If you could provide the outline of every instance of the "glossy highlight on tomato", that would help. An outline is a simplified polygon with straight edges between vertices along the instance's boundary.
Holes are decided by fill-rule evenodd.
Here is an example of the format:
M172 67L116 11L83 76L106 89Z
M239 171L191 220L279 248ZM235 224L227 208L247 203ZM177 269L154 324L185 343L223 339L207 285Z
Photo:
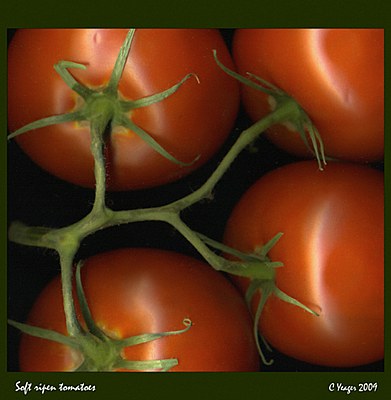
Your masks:
M216 49L223 61L232 67L232 60L224 41L219 31L214 29L137 29L119 86L120 97L127 100L135 100L161 92L180 82L189 73L195 74L193 78L189 79L170 97L158 103L131 111L129 118L148 133L167 151L179 161L192 164L188 167L176 164L160 155L132 131L119 127L110 133L109 145L106 153L108 174L107 185L109 190L129 190L156 186L179 179L199 167L214 155L229 134L236 118L239 104L239 89L237 83L221 71L213 59L212 50ZM101 88L108 83L118 53L127 33L127 29L18 29L10 44L8 52L8 116L9 130L13 131L35 120L76 110L80 107L81 98L64 83L52 66L61 60L70 61L85 65L87 70L69 69L70 73L82 84L93 89ZM23 134L15 139L24 151L42 168L62 179L81 186L94 188L93 158L90 151L89 124L69 122L34 130Z
M268 299L260 318L259 331L274 348L289 356L312 364L337 367L352 367L382 360L384 356L384 173L367 167L346 163L329 163L323 171L319 171L315 162L306 161L286 165L263 176L245 193L233 211L227 224L224 241L230 246L246 252L252 252L266 243L280 231L284 234L268 254L271 260L282 262L284 266L276 268L276 286L284 292L319 314L315 316L296 306L283 301L273 294ZM248 286L248 280L234 279L243 292ZM259 296L253 302L254 311Z
M170 371L255 371L259 369L259 359L252 331L252 320L247 307L237 289L222 275L200 261L174 252L142 248L125 248L98 254L86 260L81 270L83 288L95 323L108 335L115 338L121 338L148 333L166 332L183 328L182 322L186 317L192 321L192 327L184 333L125 348L123 353L128 360L141 360L177 358L179 363ZM23 334L20 347L20 367L22 371L72 371L82 362L82 356L65 345ZM33 306L28 320L29 324L53 330L66 334L61 292L61 282L59 276L46 286Z
M324 143L326 156L338 159L361 162L382 160L384 156L384 29L238 29L235 33L233 44L233 55L239 73L243 75L251 73L277 86L295 99L302 106L318 129ZM268 137L281 148L299 156L308 155L309 153L298 133L290 126L280 124L268 129ZM245 109L253 121L258 120L272 111L273 103L268 95L243 85L242 98Z

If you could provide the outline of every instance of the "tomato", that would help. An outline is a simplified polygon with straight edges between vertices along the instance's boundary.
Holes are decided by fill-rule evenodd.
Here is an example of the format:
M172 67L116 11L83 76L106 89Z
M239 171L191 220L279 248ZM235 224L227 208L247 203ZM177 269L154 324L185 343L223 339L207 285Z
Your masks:
M240 74L249 72L275 85L297 100L315 124L323 140L327 156L343 160L358 161L377 161L383 159L384 151L384 30L380 29L238 29L235 34L233 44L234 59ZM298 133L291 127L279 124L268 130L267 136L280 148L300 156L308 155L308 151ZM271 111L272 103L267 95L244 85L242 95L244 107L253 120L259 120Z
M284 166L266 174L247 191L234 209L226 226L225 241L228 245L246 252L252 252L266 243L280 231L283 235L268 254L270 260L282 262L284 266L275 269L275 284L279 289L319 314L315 316L301 308L283 301L274 294L268 298L259 321L259 331L274 348L291 357L313 364L340 367L358 366L382 359L384 354L384 196L383 173L358 164L340 163L329 163L324 171L319 171L315 162L304 161ZM244 291L248 285L248 280L241 279L235 281ZM255 296L253 306L258 302Z
M179 364L171 371L256 371L259 367L259 358L252 331L252 320L247 307L236 288L222 275L202 262L181 254L162 250L137 248L133 249L119 249L99 254L86 260L81 270L82 281L86 297L95 323L108 335L115 338L120 338L147 333L163 332L181 329L183 319L188 318L193 322L188 331L124 349L126 359L139 360L178 358ZM81 361L82 356L64 345L23 334L20 347L20 366L22 371L53 371L74 370ZM33 306L28 320L29 324L54 330L66 334L65 320L63 311L60 278L55 278L42 292Z
M129 119L148 133L167 151L179 161L192 164L186 167L176 164L160 155L129 129L116 127L111 134L107 153L108 177L108 188L112 190L136 189L155 186L176 180L194 170L207 161L217 150L230 132L237 114L239 102L239 86L215 64L212 51L216 48L220 57L229 65L234 65L219 30L199 29L141 29L136 31L127 62L119 86L120 97L127 100L134 100L161 92L178 83L189 73L197 74L199 83L195 77L189 79L170 97L158 103L130 111ZM11 43L8 52L8 115L9 129L13 131L28 123L48 116L70 112L80 108L81 97L75 94L62 80L53 67L60 59L86 65L86 70L70 69L71 74L85 86L96 89L107 84L120 48L127 33L127 29L18 29ZM19 145L38 165L60 178L84 187L94 187L93 159L90 153L90 136L88 124L69 122L28 132L16 138Z

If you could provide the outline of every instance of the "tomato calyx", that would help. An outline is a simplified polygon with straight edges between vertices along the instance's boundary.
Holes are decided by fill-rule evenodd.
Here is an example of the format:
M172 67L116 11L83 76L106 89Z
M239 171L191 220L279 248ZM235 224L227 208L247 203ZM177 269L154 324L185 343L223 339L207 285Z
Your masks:
M230 69L219 61L215 49L213 53L216 63L223 71L243 84L256 90L261 91L269 96L269 102L272 112L279 110L285 111L277 114L274 124L284 124L291 130L297 131L304 143L311 153L313 153L317 161L320 171L327 163L324 148L323 141L319 132L305 111L295 99L288 94L271 83L247 71L247 78Z
M284 234L280 232L265 244L255 249L254 253L245 253L220 243L204 238L207 243L213 247L222 251L227 255L232 256L240 260L238 263L241 267L236 271L226 269L226 272L241 277L249 278L250 282L245 294L245 299L247 304L250 309L255 295L260 294L260 299L257 305L254 317L253 331L258 351L262 361L266 365L271 365L274 361L273 359L267 360L261 346L260 339L269 352L273 351L266 341L258 331L259 322L265 305L270 296L274 295L283 301L298 307L315 316L319 316L318 313L287 294L278 288L276 282L276 273L274 269L284 267L284 263L277 261L272 261L268 256L269 251L273 248Z
M189 78L194 77L199 84L199 78L193 73L187 74L181 81L162 92L134 100L127 100L123 99L118 89L119 84L129 53L134 35L136 29L130 29L120 50L108 84L102 88L93 89L84 85L76 80L69 71L70 68L87 70L85 65L69 61L60 61L54 65L54 69L60 76L66 85L79 96L78 108L73 111L63 114L46 117L28 124L11 133L7 138L11 139L29 131L57 124L69 122L88 123L97 127L99 134L103 137L109 127L111 133L115 127L120 126L130 130L137 135L157 152L170 161L181 166L188 166L197 161L200 155L190 162L183 162L177 159L167 151L147 132L129 118L129 113L133 110L151 105L162 101L176 92Z
M124 348L137 345L141 345L164 337L186 333L192 327L192 321L188 318L184 318L182 322L185 327L182 329L157 333L146 333L126 338L115 338L98 327L93 318L86 299L81 280L81 272L82 263L78 262L76 270L76 291L85 327L79 326L79 332L71 336L65 335L55 331L10 320L8 320L8 323L26 334L60 343L73 349L80 359L80 364L75 367L74 371L113 371L121 369L136 371L168 371L179 363L176 358L151 360L128 360L123 357L123 352Z
M278 288L274 280L256 279L252 279L246 291L245 297L248 305L250 308L254 297L258 292L260 295L260 299L256 307L256 311L254 317L253 329L257 347L262 361L265 365L271 365L275 361L272 359L267 360L261 346L260 342L260 338L268 352L272 352L272 350L262 335L262 333L258 331L259 322L265 305L268 299L273 295L285 302L298 307L315 316L319 316L319 313L310 308L287 294Z

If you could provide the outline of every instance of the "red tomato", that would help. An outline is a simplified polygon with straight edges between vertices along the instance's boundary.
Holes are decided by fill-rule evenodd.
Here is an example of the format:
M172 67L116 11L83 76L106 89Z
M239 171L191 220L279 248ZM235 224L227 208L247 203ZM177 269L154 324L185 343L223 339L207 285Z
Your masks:
M193 323L187 332L124 349L125 358L132 360L141 360L177 358L180 363L171 371L256 371L259 367L259 358L252 331L252 320L247 307L236 288L219 273L200 261L172 252L148 249L120 249L95 256L87 260L82 268L82 281L88 303L95 322L107 334L115 338L122 338L140 334L162 332L183 329L182 320L188 317ZM81 361L81 356L66 346L23 334L20 349L20 367L22 371L53 371L74 370ZM65 320L62 307L61 284L59 278L52 281L41 293L33 307L29 317L30 324L54 330L66 334Z
M340 159L355 161L377 161L383 159L384 151L384 31L380 29L238 29L235 35L233 45L234 59L240 74L249 72L266 80L280 88L297 100L315 124L324 142L326 155ZM268 137L281 148L297 155L303 156L309 153L299 135L284 125L277 125L268 131ZM243 85L242 97L245 108L252 119L258 120L270 112L272 107L267 95Z
M233 66L230 55L218 30L200 29L141 29L136 31L127 62L119 87L120 97L129 100L134 100L163 91L178 83L189 73L197 74L200 84L193 78L188 79L173 95L159 103L132 111L129 116L131 120L145 130L166 150L180 161L189 163L199 157L189 168L178 165L160 155L134 133L125 129L117 128L111 133L108 160L109 171L108 188L112 190L125 190L155 186L175 180L191 172L209 159L224 141L236 118L239 101L239 86L217 66L214 60L212 50L216 48L219 55L228 65ZM13 131L28 123L48 116L70 112L79 107L80 99L62 80L52 67L61 59L87 65L87 70L73 69L69 71L79 82L91 88L97 88L107 84L120 48L127 33L127 29L19 29L13 39L8 50L8 111L9 129ZM65 123L22 134L16 139L24 151L41 167L64 180L87 187L94 187L93 159L90 153L90 137L88 125L76 123Z
M384 231L384 198L383 173L360 165L330 163L323 172L318 170L317 163L306 161L285 166L266 174L246 192L232 213L226 228L225 240L228 245L246 252L252 252L263 245L280 231L284 234L269 253L270 260L283 262L284 266L276 269L276 284L279 289L319 313L318 317L298 307L282 301L273 294L268 299L260 319L259 330L271 345L289 356L314 364L345 367L365 364L382 359L384 355ZM236 280L243 290L248 286L248 281Z

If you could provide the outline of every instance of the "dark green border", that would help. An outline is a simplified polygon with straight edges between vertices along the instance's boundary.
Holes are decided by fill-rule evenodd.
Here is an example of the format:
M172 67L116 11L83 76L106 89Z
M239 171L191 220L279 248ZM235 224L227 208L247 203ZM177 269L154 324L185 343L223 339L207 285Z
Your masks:
M96 385L96 392L80 393L63 393L29 394L29 398L63 398L71 396L85 399L94 398L137 399L169 398L226 399L260 399L270 395L273 399L315 399L342 398L346 394L328 392L330 382L339 382L349 385L356 385L360 382L378 382L379 390L375 393L352 393L348 398L371 399L384 399L391 393L390 364L390 337L386 336L386 361L384 373L271 373L264 374L230 373L215 374L205 373L197 374L185 373L179 374L64 374L27 374L6 372L6 180L6 29L22 27L130 27L214 27L218 28L253 27L354 27L386 27L386 53L388 61L390 19L386 1L336 0L323 1L311 0L251 0L228 1L224 0L198 0L194 2L184 0L98 1L79 0L75 3L44 0L13 0L2 6L1 19L1 122L4 133L0 148L1 202L1 254L2 278L0 291L3 295L0 310L2 328L0 332L2 342L0 387L6 399L23 398L22 392L15 392L16 381L52 384L57 386L59 382L76 385L81 382ZM386 180L389 173L388 157L389 151L389 141L386 134ZM388 207L386 207L386 248L388 241ZM386 273L386 288L390 286L390 273ZM386 296L386 311L390 309L390 296ZM388 251L386 257L386 272L390 259ZM386 116L389 115L389 102L386 101ZM386 199L389 199L389 185L386 185ZM386 94L389 88L388 80L386 80Z

